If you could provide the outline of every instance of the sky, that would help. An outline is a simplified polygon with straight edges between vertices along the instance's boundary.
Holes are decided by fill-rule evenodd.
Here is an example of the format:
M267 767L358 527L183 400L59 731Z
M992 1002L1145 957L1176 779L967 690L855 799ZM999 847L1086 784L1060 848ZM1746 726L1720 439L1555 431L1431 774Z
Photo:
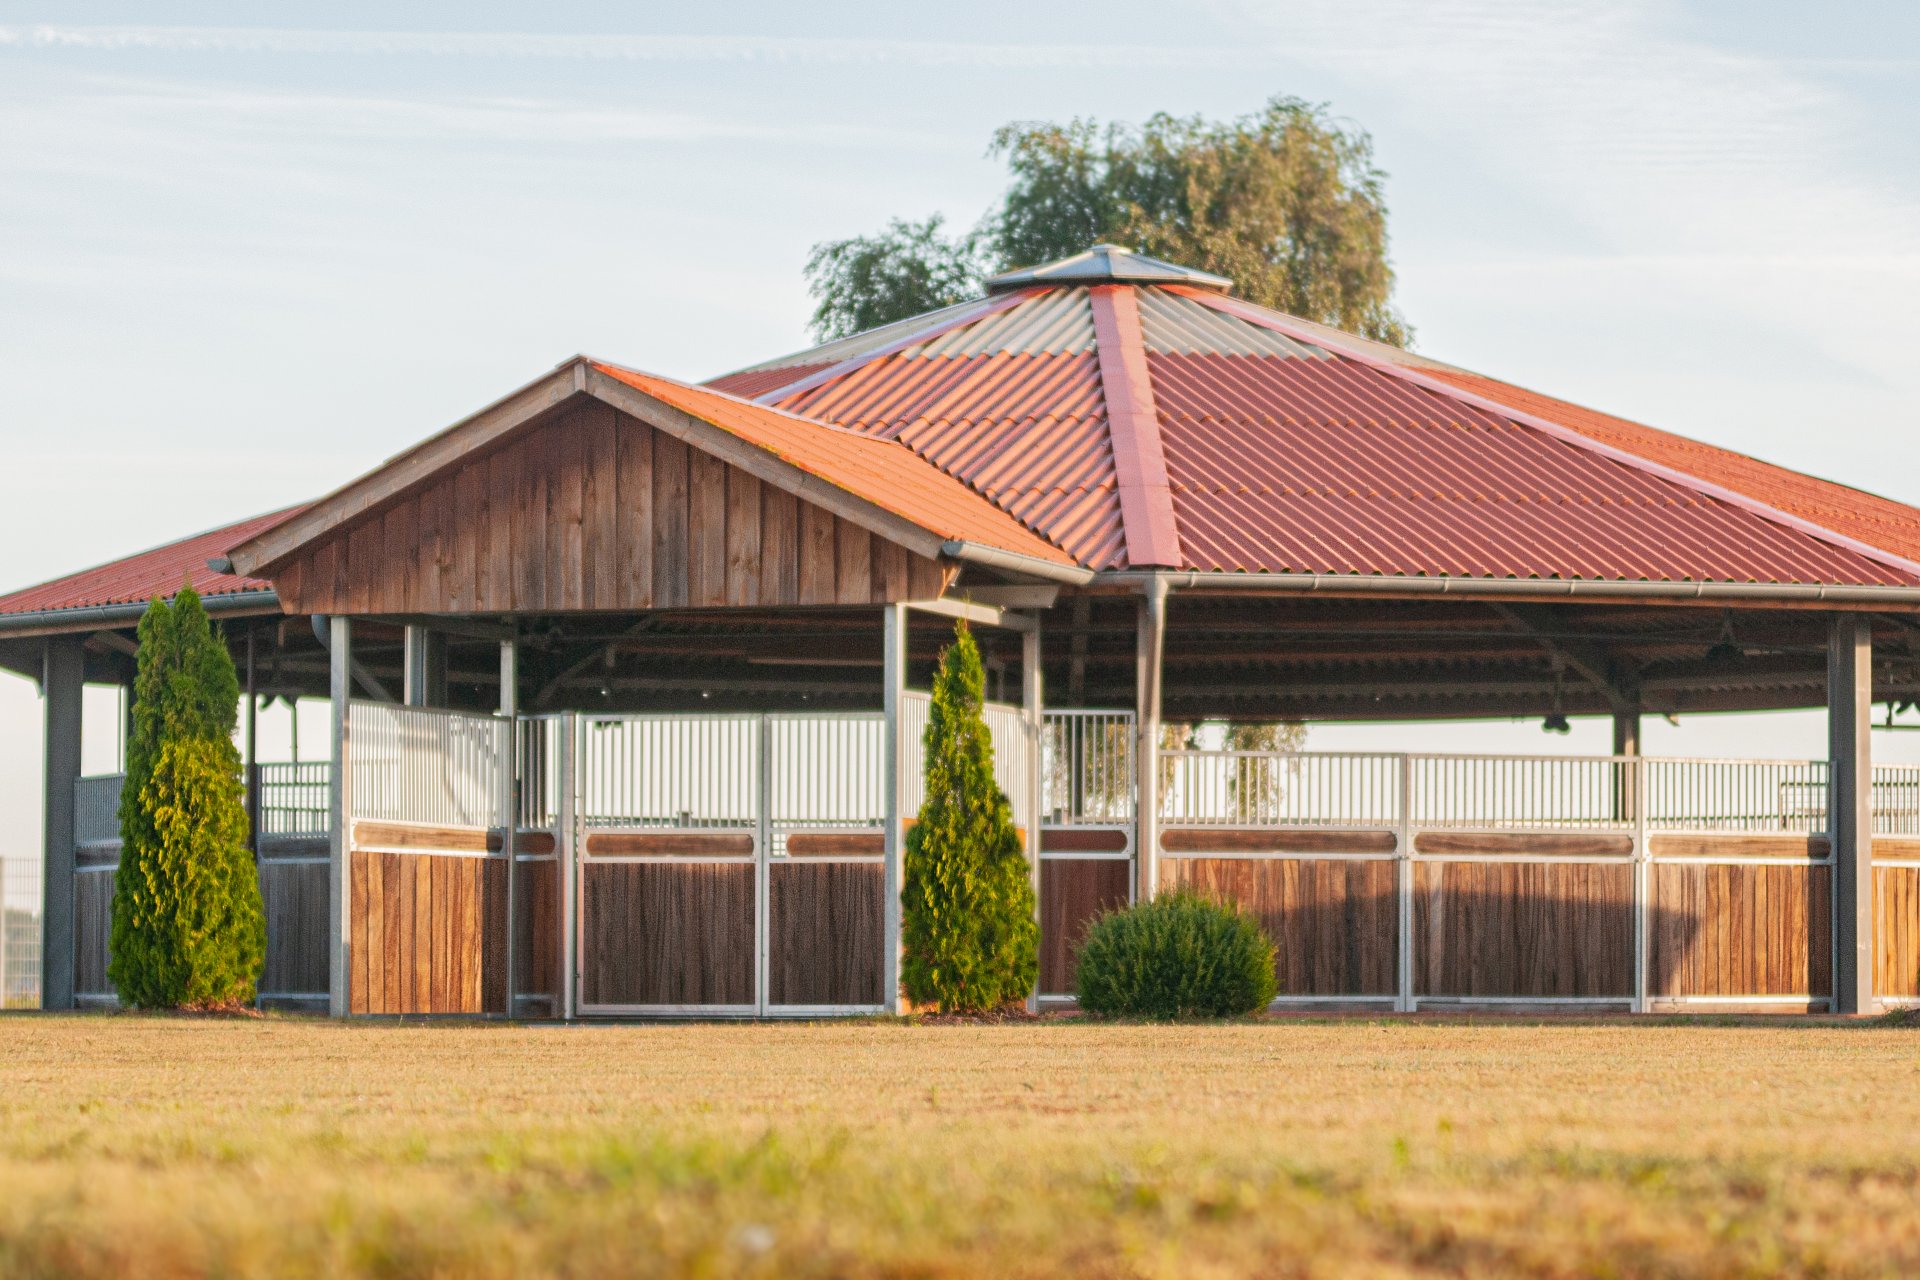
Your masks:
M803 264L810 245L935 212L971 225L1004 188L987 139L1007 121L1243 115L1280 92L1319 102L1371 133L1386 179L1398 303L1425 354L1906 501L1920 502L1920 364L1910 349L1920 285L1920 5L1894 0L1585 3L1580 0L1216 0L1107 4L372 4L0 3L0 590L28 584L178 536L315 496L580 351L684 378L702 378L808 344ZM37 855L41 711L31 682L0 675L0 856ZM1603 724L1550 740L1529 723L1316 730L1311 746L1604 752ZM1819 715L1655 721L1646 749L1691 754L1824 755ZM112 698L90 702L88 767L111 767ZM1888 758L1920 759L1916 735L1877 735ZM325 726L303 723L312 755Z

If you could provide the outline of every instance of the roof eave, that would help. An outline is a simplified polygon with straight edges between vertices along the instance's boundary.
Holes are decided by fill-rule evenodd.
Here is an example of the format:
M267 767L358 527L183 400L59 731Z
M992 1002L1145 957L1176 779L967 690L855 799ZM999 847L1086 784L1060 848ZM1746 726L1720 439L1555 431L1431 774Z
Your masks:
M1420 597L1443 596L1520 599L1556 598L1628 600L1725 605L1811 604L1920 610L1920 586L1897 585L1574 579L1521 579L1426 576L1127 569L1095 573L1090 585L1139 589L1158 579L1174 590L1238 593Z
M0 635L15 637L55 635L136 624L150 605L146 600L48 609L0 615ZM202 605L210 615L279 614L281 610L277 592L271 588L253 588L237 591L201 595Z

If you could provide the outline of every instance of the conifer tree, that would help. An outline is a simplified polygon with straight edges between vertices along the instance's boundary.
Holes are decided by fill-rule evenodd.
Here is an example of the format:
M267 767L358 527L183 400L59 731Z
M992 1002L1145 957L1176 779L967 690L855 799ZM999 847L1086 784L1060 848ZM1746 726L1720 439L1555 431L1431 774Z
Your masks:
M216 1007L252 1002L265 955L264 913L248 835L239 756L233 741L240 690L233 662L193 588L184 585L171 605L155 597L139 624L137 669L120 817L123 846L114 891L110 976L123 1003L138 1007Z
M983 717L984 675L979 649L963 621L943 654L934 681L925 748L926 796L917 822L907 833L903 885L903 986L914 1003L936 1005L942 1013L988 1011L1025 998L1036 981L1038 933L1030 871L1007 797L994 781L992 740Z

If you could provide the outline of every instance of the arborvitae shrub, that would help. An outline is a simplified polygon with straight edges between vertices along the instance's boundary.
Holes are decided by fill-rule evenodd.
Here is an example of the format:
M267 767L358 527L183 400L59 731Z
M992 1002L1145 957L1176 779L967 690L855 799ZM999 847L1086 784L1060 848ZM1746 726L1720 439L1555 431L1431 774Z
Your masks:
M1276 995L1275 948L1252 917L1235 905L1177 892L1100 916L1090 927L1079 950L1076 983L1080 1009L1100 1016L1169 1019L1238 1017L1263 1009Z
M1030 870L1007 798L994 781L992 741L983 717L984 674L978 649L964 621L942 656L932 690L930 720L925 737L926 799L906 838L903 884L902 984L910 1000L949 1012L985 1012L1026 998L1037 978L1038 932Z
M232 739L240 690L234 666L192 588L184 587L171 605L156 597L140 622L136 678L120 818L123 846L115 886L109 974L123 1003L139 1007L211 1007L251 1002L266 950L264 917L256 871L250 851L239 756Z

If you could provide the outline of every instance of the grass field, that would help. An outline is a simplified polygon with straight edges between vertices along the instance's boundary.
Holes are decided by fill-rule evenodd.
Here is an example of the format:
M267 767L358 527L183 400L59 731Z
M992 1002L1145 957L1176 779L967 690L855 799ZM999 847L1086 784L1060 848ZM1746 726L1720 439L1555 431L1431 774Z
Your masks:
M1920 1031L1874 1026L1292 1021L1182 1028L1075 1024L538 1027L12 1016L0 1020L0 1275L1045 1275L1909 1275L1920 1273Z

